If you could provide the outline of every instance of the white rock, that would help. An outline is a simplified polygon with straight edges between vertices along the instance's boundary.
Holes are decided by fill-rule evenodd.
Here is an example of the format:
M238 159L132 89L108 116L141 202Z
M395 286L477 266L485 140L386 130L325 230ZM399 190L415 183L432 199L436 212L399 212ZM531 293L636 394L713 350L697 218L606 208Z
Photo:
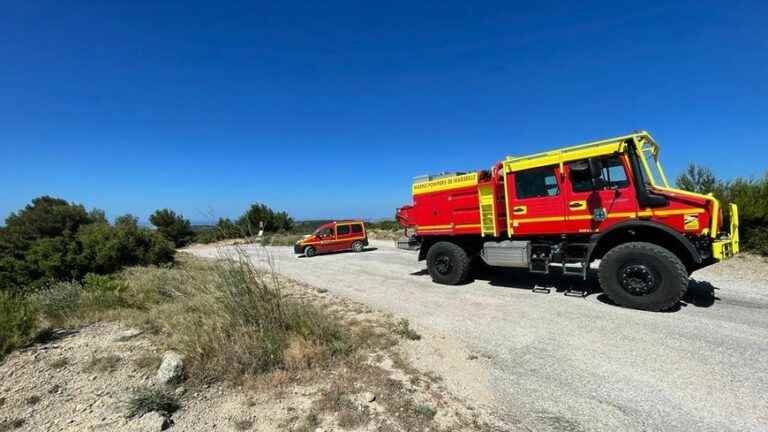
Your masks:
M112 339L113 342L123 342L129 340L142 334L143 332L139 330L135 329L130 329L128 330L122 331L115 335Z
M171 384L180 382L183 378L183 359L181 355L175 352L169 351L164 354L160 368L158 370L156 380L162 384Z
M167 429L170 425L170 420L166 417L156 412L151 412L142 416L142 417L135 421L136 424L130 429L134 431L147 432L155 432Z

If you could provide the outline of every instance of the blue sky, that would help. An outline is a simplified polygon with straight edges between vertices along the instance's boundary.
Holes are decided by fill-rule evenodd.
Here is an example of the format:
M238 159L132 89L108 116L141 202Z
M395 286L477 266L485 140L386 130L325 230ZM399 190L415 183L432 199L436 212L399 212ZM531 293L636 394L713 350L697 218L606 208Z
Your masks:
M521 154L646 129L661 143L666 170L674 176L691 160L710 167L722 177L761 175L768 167L768 1L602 2L312 2L149 2L68 2L4 2L0 20L0 218L46 193L107 211L110 217L130 212L144 219L155 209L169 206L195 221L238 214L255 200L303 218L386 217L410 200L410 179L424 173L485 168L508 154Z

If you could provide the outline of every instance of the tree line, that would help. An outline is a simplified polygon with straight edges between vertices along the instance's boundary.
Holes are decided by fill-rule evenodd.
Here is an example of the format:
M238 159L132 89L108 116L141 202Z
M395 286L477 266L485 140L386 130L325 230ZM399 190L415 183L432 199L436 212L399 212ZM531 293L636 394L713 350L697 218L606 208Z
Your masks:
M206 241L243 236L258 230L263 223L266 232L291 231L295 222L284 212L276 212L262 204L253 204L238 220L221 219L214 229L195 230L189 220L170 209L159 209L148 218L154 229L140 226L137 217L129 214L118 216L111 224L101 209L86 210L84 206L49 196L43 196L34 199L22 209L9 215L0 231L0 292L19 294L40 289L57 281L81 281L89 274L111 274L128 266L141 265L159 265L173 262L175 249L197 241Z

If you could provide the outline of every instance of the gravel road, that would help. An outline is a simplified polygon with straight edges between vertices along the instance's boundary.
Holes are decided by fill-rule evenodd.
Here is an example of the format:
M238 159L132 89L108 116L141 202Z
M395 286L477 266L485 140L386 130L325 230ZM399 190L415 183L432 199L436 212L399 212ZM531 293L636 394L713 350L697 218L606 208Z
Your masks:
M583 297L568 296L563 291L578 279L535 277L519 271L484 271L467 285L451 287L434 284L414 252L397 250L390 241L372 241L370 250L363 253L340 253L307 258L294 256L290 247L245 247L256 262L264 263L268 254L276 271L295 279L409 319L415 328L426 333L425 343L441 345L441 340L451 341L437 348L451 351L457 345L471 354L483 368L495 412L516 429L541 431L768 431L768 263L763 259L745 255L694 273L688 296L672 312L652 313L615 307L598 291ZM441 373L462 381L461 367L435 362L434 368ZM204 247L189 250L196 255L214 257L223 251ZM599 291L594 277L581 287ZM470 374L464 384L471 389L478 374ZM534 286L550 287L550 293L532 292Z

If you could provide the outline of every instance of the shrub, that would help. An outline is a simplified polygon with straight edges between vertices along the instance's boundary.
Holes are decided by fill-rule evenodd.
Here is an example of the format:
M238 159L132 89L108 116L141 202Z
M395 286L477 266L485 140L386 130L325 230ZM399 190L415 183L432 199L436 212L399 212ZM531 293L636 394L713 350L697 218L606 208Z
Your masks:
M25 345L31 341L37 329L37 324L36 309L33 303L26 299L0 290L0 360L4 358L12 349Z
M79 282L58 282L38 292L32 297L37 305L40 313L44 317L53 324L58 325L63 323L73 316L79 310L81 303L81 299L82 287Z
M181 215L177 215L174 211L167 209L160 209L151 215L149 220L165 238L174 243L175 247L181 247L191 242L194 237L194 232L192 231L190 222Z
M160 264L173 261L174 247L158 233L138 227L136 219L129 215L119 217L114 226L107 223L102 210L93 210L89 213L82 207L57 198L42 197L36 199L17 214L12 214L6 220L6 227L0 228L0 290L18 293L34 291L60 280L79 280L89 273L105 274L115 272L126 266L141 264Z
M150 412L158 412L162 414L169 415L178 410L181 406L178 400L173 394L168 391L163 389L144 388L137 391L127 402L127 418L139 417Z
M43 196L33 199L31 203L18 213L12 213L6 220L6 227L8 231L16 233L26 240L33 240L74 234L80 226L94 222L82 205L71 204L64 200L47 196Z

